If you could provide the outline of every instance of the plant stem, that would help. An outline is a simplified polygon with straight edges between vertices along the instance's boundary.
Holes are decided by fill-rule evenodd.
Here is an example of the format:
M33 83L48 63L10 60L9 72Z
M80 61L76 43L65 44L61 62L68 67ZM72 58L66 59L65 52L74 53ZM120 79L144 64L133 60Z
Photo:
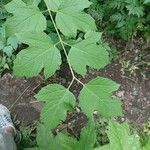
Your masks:
M79 79L76 78L74 73L69 59L68 56L67 52L65 48L65 45L72 46L68 44L63 41L60 34L55 22L52 15L51 11L48 9L49 14L52 22L53 24L59 39L61 45L65 54L69 67L70 70L72 75L72 79L67 89L71 89L70 88L74 81L75 80L80 83L80 84L84 86L84 82L83 84ZM46 7L48 8L48 6Z
M67 59L68 64L73 78L75 78L75 76L72 68L69 60L68 55L66 50L62 39L56 25L54 19L53 19L51 11L49 9L49 14L55 29L61 44L64 52Z
M72 78L72 80L69 85L67 89L69 90L73 83L75 79L76 78Z
M83 82L82 82L77 78L75 76L75 80L83 86L85 86Z

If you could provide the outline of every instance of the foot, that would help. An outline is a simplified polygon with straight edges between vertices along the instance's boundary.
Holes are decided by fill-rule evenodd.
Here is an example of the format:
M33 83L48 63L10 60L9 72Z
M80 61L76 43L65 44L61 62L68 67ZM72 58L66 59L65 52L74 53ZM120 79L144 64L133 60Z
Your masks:
M16 135L16 130L13 123L11 118L10 111L4 106L0 104L0 129L2 129L7 132L10 133L15 137Z

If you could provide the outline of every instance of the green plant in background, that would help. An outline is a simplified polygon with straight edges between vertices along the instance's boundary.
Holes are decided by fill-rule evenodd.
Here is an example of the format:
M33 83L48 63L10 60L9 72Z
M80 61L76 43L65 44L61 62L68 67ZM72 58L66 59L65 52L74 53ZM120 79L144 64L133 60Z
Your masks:
M140 133L142 146L144 146L145 149L143 150L145 150L149 149L150 145L150 122L149 121L144 124L144 128L138 132Z
M38 0L13 0L5 6L6 11L11 14L6 20L3 25L5 28L6 32L5 36L7 40L11 37L17 37L17 40L29 46L20 52L19 52L14 62L14 66L13 70L15 75L20 76L32 77L36 76L40 73L43 73L45 79L49 78L58 70L59 70L62 63L62 56L65 57L72 75L72 80L67 88L58 84L51 84L42 88L36 96L37 100L44 103L44 105L40 119L42 123L39 125L37 135L37 147L33 148L33 150L51 150L60 149L69 150L73 149L82 150L93 150L96 140L96 133L93 112L100 115L106 119L109 120L114 117L122 115L121 102L117 97L112 96L114 91L118 90L119 85L113 81L109 79L101 77L98 77L85 84L77 78L75 72L83 76L87 73L87 66L96 69L104 68L109 62L109 52L110 48L102 42L101 35L97 30L94 19L83 10L88 8L92 3L87 0L46 0L42 1ZM51 131L53 129L65 119L68 111L74 111L77 105L75 96L73 94L70 89L75 80L76 81L83 86L78 98L79 100L79 106L89 119L87 124L82 131L79 140L71 137L64 133L59 133L55 138ZM111 124L108 135L110 140L110 147L113 147L113 145L116 140L112 141L113 126L117 127L121 136L124 132L127 137L124 137L125 141L129 142L129 139L138 141L134 136L130 136L128 129L127 130L122 130L122 126L115 123ZM116 143L116 147L121 148L125 143ZM139 148L139 144L133 143ZM9 54L7 49L7 53L3 52Z
M13 61L15 58L14 52L17 50L18 46L20 43L15 35L14 35L7 37L6 36L6 30L4 24L5 20L10 17L10 15L6 10L4 6L6 6L4 5L11 1L12 0L1 0L0 3L0 74L6 69L12 69L13 63Z
M89 124L83 129L82 130L80 138L80 141L76 141L74 138L61 134L60 134L55 137L42 125L39 126L38 131L37 141L39 146L40 146L40 150L44 150L49 148L51 150L56 150L54 149L63 150L127 150L125 149L134 150L149 150L150 144L150 140L148 139L144 145L141 145L140 140L140 138L137 133L132 133L127 123L120 124L113 121L112 120L109 124L107 133L109 138L109 143L103 146L95 148L93 148L94 143L95 145L96 136L94 133L93 125ZM28 148L30 149L25 149L28 150L39 150L39 148Z
M104 146L97 148L95 149L98 150L127 150L125 149L134 150L148 150L150 146L150 142L148 141L142 146L140 142L140 138L137 133L133 133L131 132L129 127L127 123L120 124L115 122L110 122L109 124L108 131L108 135L110 142L110 143Z
M15 60L15 55L13 53L17 50L18 46L20 43L17 38L16 36L11 36L8 38L6 38L5 29L5 28L3 25L0 29L0 75L6 68L8 69L12 69L13 63L14 58Z
M142 39L146 39L147 43L144 47L148 47L148 48L144 48L142 49L149 49L150 34L150 3L149 1L141 0L107 0L106 1L100 0L91 0L94 4L90 6L90 8L86 11L94 17L98 26L100 31L105 31L103 32L107 35L111 35L127 40L126 47L124 51L123 51L126 56L126 50L132 50L133 48L133 42L136 36L137 37L145 37ZM142 78L146 79L147 78L147 74L145 72L145 68L149 68L149 59L147 60L142 56L145 51L146 50L142 51L139 51L139 55L134 62L129 62L130 60L123 61L124 58L119 58L120 63L121 61L122 68L122 72L128 71L131 75L137 75L137 72L141 74ZM113 50L110 51L112 52L111 57L113 57ZM148 54L146 54L147 59L148 58Z
M118 36L118 35L124 39L130 41L134 35L141 32L147 39L149 39L150 31L149 33L150 25L149 27L150 17L150 1L148 0L108 0L104 1L100 0L90 0L95 3L88 9L88 11L97 21L97 23L101 30L105 29L107 32L108 33Z
M36 137L36 126L34 127L30 126L28 127L21 127L23 126L19 127L19 130L21 134L21 139L19 140L22 140L18 142L17 145L18 150L24 150L26 148L30 147L34 147L36 144L36 139L35 141Z
M121 60L120 63L122 67L121 68L122 75L123 73L124 75L127 70L130 74L135 76L136 75L136 71L140 69L135 65L133 64L129 61Z
M9 2L12 0L0 0L0 24L1 26L4 21L4 19L6 19L9 15L4 6Z

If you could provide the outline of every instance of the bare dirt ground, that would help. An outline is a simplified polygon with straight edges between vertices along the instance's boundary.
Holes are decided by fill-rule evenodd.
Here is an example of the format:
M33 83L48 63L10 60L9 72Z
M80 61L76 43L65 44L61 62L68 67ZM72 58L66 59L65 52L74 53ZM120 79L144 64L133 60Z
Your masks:
M36 87L40 84L40 79L38 78L34 78L26 80L27 79L15 77L8 73L9 74L5 74L1 79L0 77L0 103L8 107L12 113L12 114L16 121L20 122L25 126L32 124L37 120L39 119L39 112L40 108L37 103L35 106L34 89L35 91Z

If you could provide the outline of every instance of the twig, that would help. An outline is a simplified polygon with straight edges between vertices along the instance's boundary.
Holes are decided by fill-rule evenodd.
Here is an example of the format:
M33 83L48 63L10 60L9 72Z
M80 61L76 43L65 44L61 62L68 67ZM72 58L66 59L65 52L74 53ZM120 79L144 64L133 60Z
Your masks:
M135 80L126 76L121 75L123 76L120 77L128 79L136 83L137 83Z
M11 110L20 99L27 90L29 89L30 85L26 88L25 89L17 99L9 108Z

